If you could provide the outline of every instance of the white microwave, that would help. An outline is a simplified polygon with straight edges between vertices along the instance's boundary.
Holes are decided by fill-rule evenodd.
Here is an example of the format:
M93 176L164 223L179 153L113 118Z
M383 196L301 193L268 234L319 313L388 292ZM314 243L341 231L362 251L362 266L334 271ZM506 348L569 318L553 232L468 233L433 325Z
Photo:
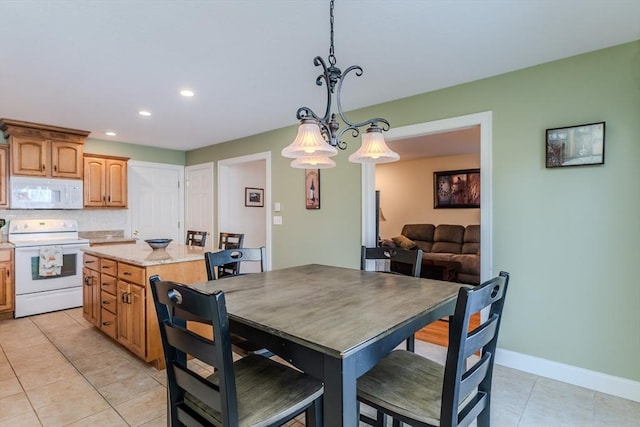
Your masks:
M83 209L83 180L78 180L49 178L10 176L10 200L9 205L11 209Z

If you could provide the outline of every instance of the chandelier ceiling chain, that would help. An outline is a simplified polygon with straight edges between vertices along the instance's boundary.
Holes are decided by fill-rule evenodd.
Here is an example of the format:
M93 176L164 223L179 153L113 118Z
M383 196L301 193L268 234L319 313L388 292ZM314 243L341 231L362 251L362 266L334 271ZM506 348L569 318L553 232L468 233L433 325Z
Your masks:
M350 161L361 163L365 162L380 163L399 160L399 156L386 146L382 132L390 129L389 123L386 119L377 117L360 122L352 122L345 116L342 106L341 96L342 86L345 77L351 72L360 77L363 73L363 69L357 65L349 66L343 73L336 65L336 61L334 42L334 0L330 0L330 43L328 61L329 66L319 55L314 58L314 66L321 66L323 71L316 79L316 86L326 85L327 95L327 106L324 114L321 118L311 108L304 106L298 109L296 115L301 124L294 142L281 151L283 156L295 158L291 166L312 168L320 164L324 167L334 167L336 162L327 158L337 154L337 149L343 150L347 149L347 143L342 140L343 135L350 130L353 138L360 136L360 128L368 125L360 150L349 157ZM331 112L334 93L336 98L337 115ZM341 131L337 114L345 126Z

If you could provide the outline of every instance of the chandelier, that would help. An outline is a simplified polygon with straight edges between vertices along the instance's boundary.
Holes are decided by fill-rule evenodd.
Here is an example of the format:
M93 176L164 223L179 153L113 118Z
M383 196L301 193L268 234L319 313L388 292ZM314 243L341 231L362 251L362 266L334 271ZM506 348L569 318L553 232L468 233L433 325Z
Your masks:
M336 162L330 158L338 154L338 149L343 150L347 148L347 144L342 139L343 135L350 130L353 138L360 134L360 128L369 125L362 138L362 145L357 151L349 156L349 161L356 163L385 163L399 160L399 155L391 150L386 144L382 132L390 129L389 122L383 118L374 118L360 122L352 122L345 115L342 108L341 99L342 85L347 74L354 72L356 76L362 76L363 70L360 66L352 65L343 72L336 66L336 59L334 51L334 0L330 0L330 46L328 60L329 65L319 56L314 57L314 66L322 66L323 72L316 78L316 84L320 86L325 85L327 92L327 104L324 116L320 117L310 107L299 107L296 116L300 123L296 137L293 142L282 150L282 156L295 159L291 162L291 167L310 169L336 167ZM342 130L335 114L331 111L334 93L336 97L337 114L345 126Z

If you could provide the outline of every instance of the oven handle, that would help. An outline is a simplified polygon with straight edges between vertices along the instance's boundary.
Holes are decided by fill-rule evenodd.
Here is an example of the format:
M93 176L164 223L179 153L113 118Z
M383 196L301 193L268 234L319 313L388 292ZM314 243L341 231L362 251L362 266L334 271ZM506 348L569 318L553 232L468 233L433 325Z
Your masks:
M89 248L89 243L79 243L77 244L70 244L56 245L62 247L64 252L64 250L75 250L85 248ZM37 246L19 247L15 247L16 252L39 251L41 247L52 246L57 246L55 245L47 245L43 246Z

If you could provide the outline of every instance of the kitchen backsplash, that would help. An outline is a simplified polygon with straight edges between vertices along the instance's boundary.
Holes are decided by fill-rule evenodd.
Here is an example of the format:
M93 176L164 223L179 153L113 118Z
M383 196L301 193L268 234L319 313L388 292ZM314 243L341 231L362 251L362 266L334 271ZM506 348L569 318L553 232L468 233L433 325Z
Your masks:
M130 225L127 209L108 210L106 209L85 209L81 210L0 210L0 217L9 222L13 219L75 219L78 221L79 231L118 230L125 230L125 235L129 235ZM3 241L6 241L7 228L6 226L1 229L3 237Z

